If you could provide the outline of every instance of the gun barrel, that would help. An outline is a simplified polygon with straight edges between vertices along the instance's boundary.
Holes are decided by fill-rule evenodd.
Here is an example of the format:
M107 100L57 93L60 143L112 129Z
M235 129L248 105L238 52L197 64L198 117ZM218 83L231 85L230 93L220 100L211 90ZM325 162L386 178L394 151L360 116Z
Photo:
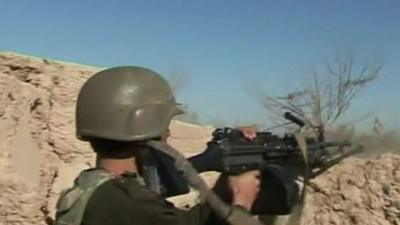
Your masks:
M325 163L325 165L317 171L312 173L311 177L313 178L318 176L327 170L340 162L345 159L349 157L358 153L360 153L364 150L362 146L356 146L355 148L333 159L332 159Z
M351 146L351 143L348 141L336 141L332 142L318 142L307 145L308 149L312 150L324 148L335 147L342 147Z
M348 141L334 141L330 142L324 142L324 146L327 147L343 146L351 146L351 143Z

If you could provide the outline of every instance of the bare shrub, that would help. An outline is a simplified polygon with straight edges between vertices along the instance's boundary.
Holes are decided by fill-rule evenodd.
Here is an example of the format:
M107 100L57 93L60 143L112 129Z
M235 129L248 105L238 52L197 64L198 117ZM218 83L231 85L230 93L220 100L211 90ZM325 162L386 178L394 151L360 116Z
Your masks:
M319 139L324 141L326 127L334 123L348 110L357 94L371 82L376 80L382 68L382 64L374 65L365 65L359 66L355 64L353 57L336 57L335 60L327 63L322 71L313 70L311 79L309 83L299 90L292 91L283 96L271 96L264 93L262 100L262 104L272 116L276 115L281 116L286 110L305 121L307 125L315 130Z

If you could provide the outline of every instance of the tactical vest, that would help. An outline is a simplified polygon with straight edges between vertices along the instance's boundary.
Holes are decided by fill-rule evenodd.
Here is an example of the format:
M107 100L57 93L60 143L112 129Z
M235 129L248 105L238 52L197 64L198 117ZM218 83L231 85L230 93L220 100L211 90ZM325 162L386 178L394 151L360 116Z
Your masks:
M73 187L66 190L62 192L56 206L57 210L56 220L54 225L80 225L82 221L86 206L90 198L97 188L102 184L116 177L114 175L103 169L90 169L81 172L79 176L75 179Z

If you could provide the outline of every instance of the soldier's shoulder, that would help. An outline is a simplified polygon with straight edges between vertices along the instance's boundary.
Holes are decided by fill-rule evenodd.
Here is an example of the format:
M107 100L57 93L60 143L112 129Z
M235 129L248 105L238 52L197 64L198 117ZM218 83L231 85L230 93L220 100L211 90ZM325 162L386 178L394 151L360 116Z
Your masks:
M156 194L146 187L143 184L141 180L137 175L132 173L133 174L124 174L120 176L114 178L108 181L103 184L95 191L94 195L97 196L106 201L106 199L111 198L113 201L121 197L123 201L130 200L138 200L138 201L146 199L151 199L158 198Z

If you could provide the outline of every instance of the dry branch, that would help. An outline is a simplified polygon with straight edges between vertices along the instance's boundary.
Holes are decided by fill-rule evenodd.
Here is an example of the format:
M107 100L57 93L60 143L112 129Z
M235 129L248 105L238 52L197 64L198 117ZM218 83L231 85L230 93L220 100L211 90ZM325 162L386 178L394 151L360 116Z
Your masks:
M324 139L325 127L329 124L335 123L349 108L353 99L356 97L360 90L373 81L376 80L383 65L364 65L357 68L352 57L338 58L333 62L327 63L323 72L313 71L312 81L310 85L306 85L303 89L291 92L284 96L272 97L268 95L264 94L262 101L263 106L267 109L270 114L275 114L282 115L284 111L289 111L305 121L307 125L315 129L321 139Z

